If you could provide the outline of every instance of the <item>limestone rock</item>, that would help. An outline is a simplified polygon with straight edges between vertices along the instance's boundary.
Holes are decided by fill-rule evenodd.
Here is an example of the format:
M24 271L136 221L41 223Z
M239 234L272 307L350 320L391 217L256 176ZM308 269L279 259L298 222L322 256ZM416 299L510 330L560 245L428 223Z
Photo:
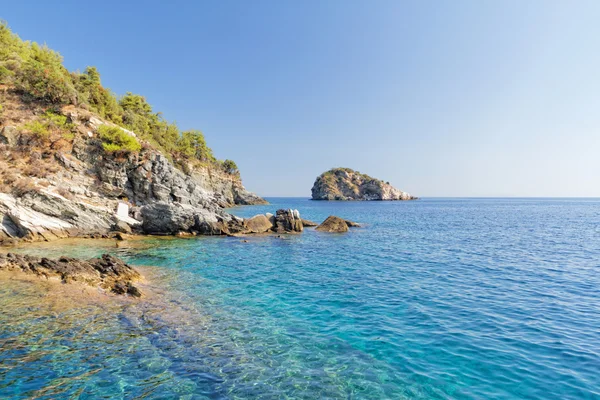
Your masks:
M142 228L145 233L150 234L174 235L179 233L189 231L196 226L196 211L193 206L176 203L160 202L141 207L142 224Z
M242 219L223 212L215 212L205 209L177 203L170 203L160 202L144 206L140 208L142 223L141 227L144 233L160 235L176 235L188 233L207 235L232 235L245 232L246 228Z
M273 228L273 222L265 215L260 214L246 220L245 221L248 231L248 233L265 233Z
M276 211L274 228L273 230L278 233L291 232L303 232L303 224L299 214L298 210L284 209L280 209Z
M334 168L322 174L316 179L312 189L312 199L315 200L409 200L417 199L408 193L404 192L393 187L390 184L380 180L347 168Z
M9 146L9 147L16 146L18 143L18 132L16 128L12 126L6 126L0 130L0 144L5 144Z
M108 210L88 204L73 201L49 192L40 191L27 193L19 198L0 192L0 237L19 238L26 238L32 240L48 240L80 235L84 233L108 232L113 224L114 219Z
M124 221L118 220L117 221L112 227L112 231L113 231L126 234L132 234L132 230L129 224L125 223Z
M328 232L347 232L349 228L348 229L348 225L344 219L334 216L330 216L316 228L317 231Z

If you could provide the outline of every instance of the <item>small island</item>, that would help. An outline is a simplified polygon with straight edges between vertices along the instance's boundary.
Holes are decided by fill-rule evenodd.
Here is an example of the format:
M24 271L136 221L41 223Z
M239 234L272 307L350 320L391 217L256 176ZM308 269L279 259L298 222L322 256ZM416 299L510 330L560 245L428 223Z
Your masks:
M407 193L395 188L388 183L381 180L348 168L333 168L317 177L312 188L312 200L369 201L396 200L411 200L418 199Z

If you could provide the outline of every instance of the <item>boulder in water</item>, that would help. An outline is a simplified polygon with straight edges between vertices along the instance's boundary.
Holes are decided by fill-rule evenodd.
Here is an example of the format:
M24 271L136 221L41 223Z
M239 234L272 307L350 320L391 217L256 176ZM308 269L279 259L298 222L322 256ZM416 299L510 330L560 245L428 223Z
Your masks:
M348 225L344 219L334 216L330 216L316 228L317 231L326 232L346 232L349 230Z
M303 224L298 210L294 210L290 209L287 210L283 209L276 210L274 231L278 233L291 232L303 232Z
M248 233L265 233L273 228L273 222L265 215L260 214L255 216L244 221L248 231Z

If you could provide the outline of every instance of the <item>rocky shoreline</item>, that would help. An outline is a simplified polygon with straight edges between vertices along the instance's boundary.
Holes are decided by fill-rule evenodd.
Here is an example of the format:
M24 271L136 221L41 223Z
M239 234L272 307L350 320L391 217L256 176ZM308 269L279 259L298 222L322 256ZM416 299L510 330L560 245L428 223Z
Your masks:
M68 257L49 258L9 252L0 254L0 272L16 273L47 280L53 280L67 284L76 283L117 295L126 295L136 298L142 297L142 290L135 284L143 278L139 272L117 257L105 254L100 257L86 260ZM214 234L222 234L226 231L228 236L240 237L269 234L276 235L302 233L305 227L314 227L318 232L339 233L347 232L349 228L360 227L357 223L334 216L330 216L321 224L301 218L299 210L281 209L274 214L260 214L248 219L232 217L236 222L234 234L221 219L219 231L214 230ZM158 236L192 236L206 234L193 230L200 228L199 219L184 213L175 219L171 214L161 218L156 214L152 227L159 232ZM83 232L73 237L96 239L112 239L116 241L116 247L120 247L119 242L140 239L155 236L143 230L144 223L137 225L135 230L130 230L126 233L121 231L113 231L106 233ZM8 248L23 242L34 242L28 238L6 238L0 241L0 248ZM61 238L57 236L53 237L39 236L47 241Z

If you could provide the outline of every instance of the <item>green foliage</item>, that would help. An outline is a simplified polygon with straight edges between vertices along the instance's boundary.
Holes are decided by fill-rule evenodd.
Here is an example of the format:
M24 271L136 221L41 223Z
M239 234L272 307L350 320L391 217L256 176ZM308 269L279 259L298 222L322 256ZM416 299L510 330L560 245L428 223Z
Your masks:
M143 138L153 144L153 146L162 151L166 156L180 155L178 144L181 135L176 124L165 121L162 117L160 113L154 113L150 105L143 96L129 92L119 100L119 104L123 111L123 125L138 134Z
M39 120L35 120L25 124L23 127L24 131L33 134L36 138L43 139L48 138L50 134L50 130L48 128L45 123Z
M177 161L179 165L187 165L186 160L193 159L222 169L228 173L235 174L239 173L234 161L227 160L222 163L216 160L202 133L195 130L180 132L176 124L164 120L160 113L155 112L143 96L129 92L119 99L108 89L102 86L100 74L95 67L88 66L83 73L76 72L70 73L63 65L61 55L45 46L21 40L16 34L12 33L5 23L0 22L0 83L8 84L21 91L26 99L42 101L61 106L66 104L85 105L105 119L135 132L139 139L145 141L171 159ZM106 151L139 151L141 147L138 141L123 132L118 132L107 127L99 129L104 131L103 145ZM60 121L54 121L51 117L45 116L39 121L32 122L25 128L38 137L44 137L46 130L49 137L59 132ZM63 127L62 135L67 139L70 135L67 128Z
M227 159L222 163L222 167L225 172L232 175L236 175L240 173L237 166L235 162L231 160Z
M15 74L14 73L3 65L0 65L0 83L7 81L9 77L10 77Z
M204 136L200 131L194 130L190 130L188 131L182 132L180 139L178 141L178 148L181 153L189 157L193 157L204 162L216 162L216 159L213 154L211 149L207 145Z
M101 85L100 75L95 67L87 67L83 74L75 73L71 75L78 93L79 101L85 103L89 104L92 109L99 113L102 117L106 118L115 123L122 123L122 117L123 111L115 95Z
M18 76L17 87L26 93L34 99L47 101L56 104L68 104L77 102L77 93L74 87L70 74L62 64L62 57L57 53L45 46L40 46L35 43L31 44L31 56L24 62L23 67L16 76Z
M62 139L69 140L73 140L73 134L70 132L72 128L72 124L69 123L67 117L61 114L58 114L51 111L47 111L40 118L24 124L21 130L32 135L37 139L43 141L49 140L52 142L56 142Z
M17 35L13 34L4 22L0 22L0 83L10 83L13 79L17 71L19 71L24 60L28 59L30 55L30 44L21 40Z
M98 128L98 132L102 141L103 150L110 153L119 152L138 152L141 150L141 146L137 139L119 128L106 125L103 125Z
M0 82L14 84L32 99L43 100L58 104L65 104L77 101L77 94L70 75L66 68L62 65L62 57L56 52L45 46L23 41L16 35L12 33L5 23L0 23Z

